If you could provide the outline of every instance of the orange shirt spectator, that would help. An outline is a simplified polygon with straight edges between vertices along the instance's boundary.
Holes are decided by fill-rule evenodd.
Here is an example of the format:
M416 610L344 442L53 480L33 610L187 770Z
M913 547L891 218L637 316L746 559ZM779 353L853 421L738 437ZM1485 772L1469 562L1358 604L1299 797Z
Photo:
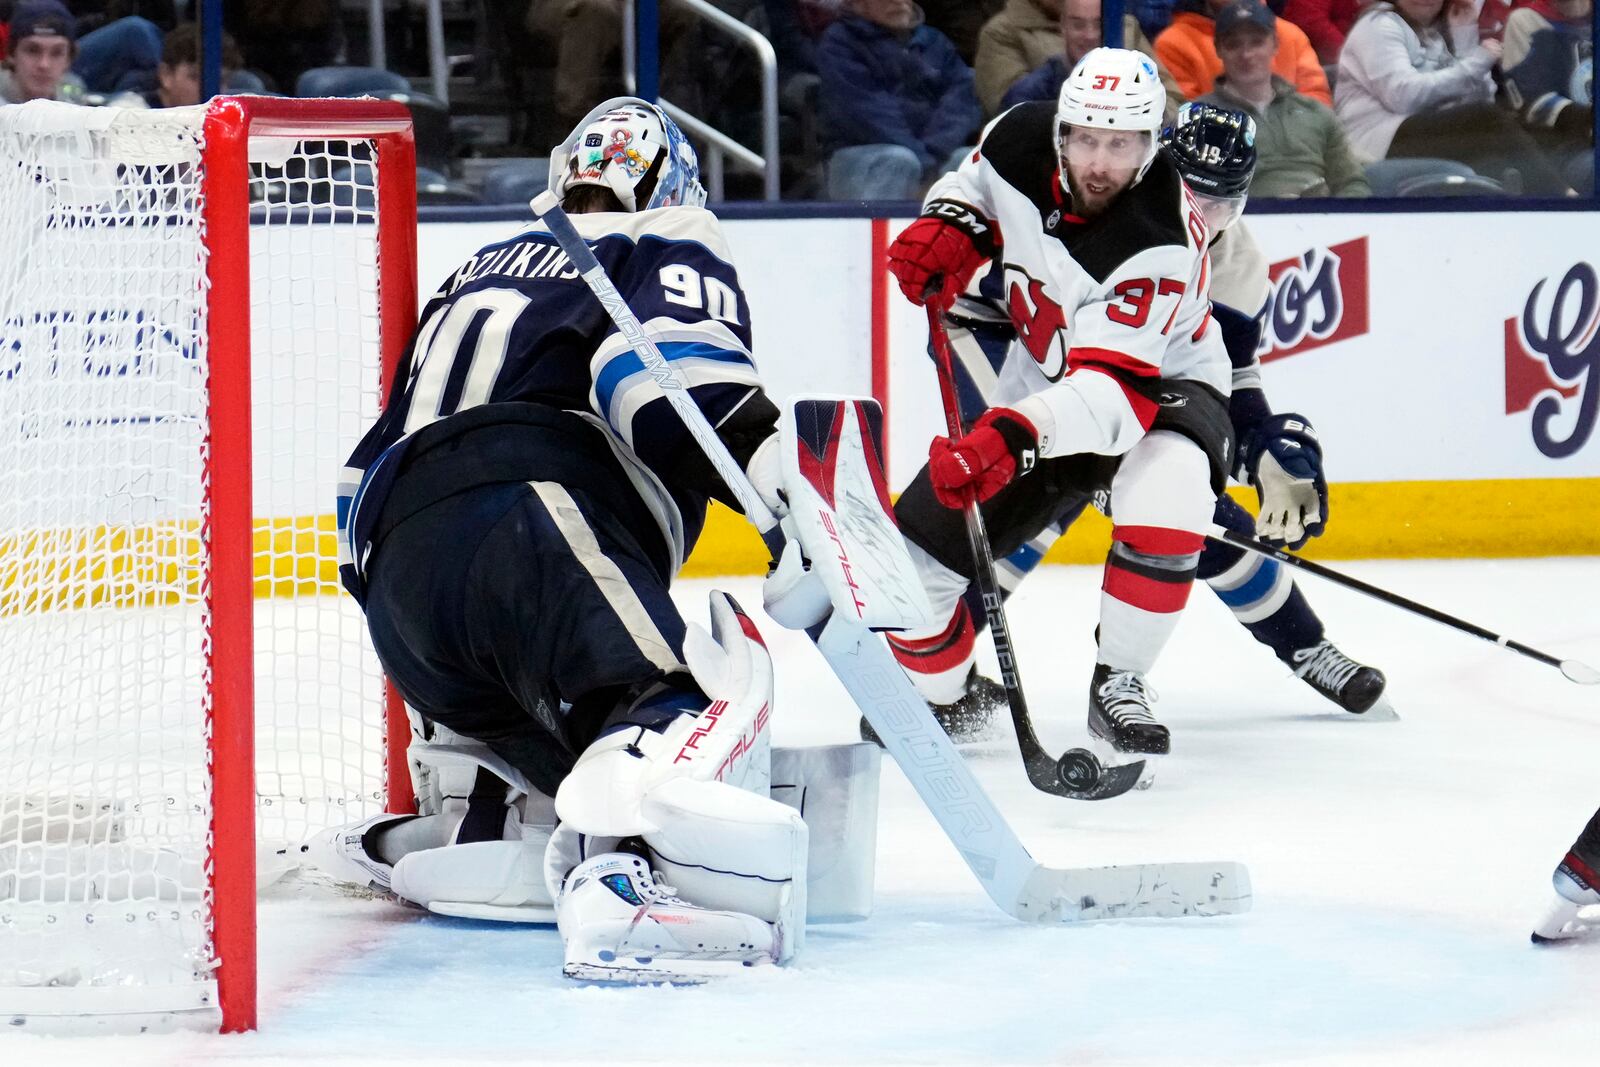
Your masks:
M1231 0L1181 0L1171 25L1156 38L1155 47L1157 58L1172 74L1186 97L1193 99L1212 91L1216 77L1222 73L1223 65L1214 48L1214 17ZM1317 55L1304 31L1291 23L1281 22L1278 31L1279 42L1272 67L1273 73L1285 79L1299 92L1331 107L1332 95Z

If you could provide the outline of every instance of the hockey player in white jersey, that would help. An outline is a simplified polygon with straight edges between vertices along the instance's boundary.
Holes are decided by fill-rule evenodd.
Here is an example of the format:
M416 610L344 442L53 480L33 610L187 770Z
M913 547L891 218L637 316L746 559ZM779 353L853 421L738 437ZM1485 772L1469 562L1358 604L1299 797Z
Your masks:
M339 500L342 581L362 606L383 669L423 724L409 752L418 784L418 817L387 815L324 834L307 845L308 859L331 873L445 915L559 923L568 975L598 981L690 981L792 959L802 944L807 894L808 827L795 808L770 798L772 669L760 632L729 596L712 593L709 631L684 623L668 587L701 530L710 497L739 504L546 227L538 224L469 258L428 303L384 413L349 458ZM752 360L749 310L717 219L704 209L693 148L658 106L622 97L597 107L552 155L551 189L662 352L689 381L688 394L766 498L777 411L763 391Z
M1152 715L1147 677L1186 603L1216 498L1229 471L1233 443L1227 408L1231 366L1209 302L1208 228L1199 206L1157 144L1166 96L1152 61L1137 52L1100 47L1084 57L1065 80L1057 103L1021 104L990 124L973 156L930 189L922 215L890 245L889 265L910 300L947 310L987 260L1016 335L996 382L995 402L959 440L934 439L928 463L902 495L895 513L918 559L940 623L926 631L891 636L896 655L931 704L949 705L963 697L977 628L964 600L974 567L959 509L970 494L979 499L997 557L1008 554L1041 532L1067 496L1101 493L1114 524L1112 549L1106 564L1088 712L1089 731L1120 753L1161 756L1170 750L1169 730Z
M1262 386L1259 350L1270 293L1267 261L1241 217L1255 167L1254 124L1250 116L1211 104L1188 103L1162 135L1163 148L1194 193L1210 228L1212 315L1222 333L1233 370L1229 411L1238 445L1233 477L1256 488L1261 513L1258 521L1227 494L1219 495L1213 519L1218 525L1295 549L1323 531L1329 514L1321 444L1306 415L1272 411ZM1384 674L1349 657L1328 639L1322 622L1283 564L1210 538L1200 556L1197 574L1256 639L1269 648L1302 681L1347 712L1388 719ZM969 424L986 408L1015 332L998 301L999 293L987 278L964 293L944 317L954 353L957 390L964 420ZM1005 697L999 684L973 674L962 699L939 714L954 740L977 741L991 736L993 716ZM1009 596L1092 499L1087 495L1062 500L1059 514L1032 540L996 564L1001 594ZM982 617L981 605L968 604L975 620ZM865 725L862 736L875 739Z

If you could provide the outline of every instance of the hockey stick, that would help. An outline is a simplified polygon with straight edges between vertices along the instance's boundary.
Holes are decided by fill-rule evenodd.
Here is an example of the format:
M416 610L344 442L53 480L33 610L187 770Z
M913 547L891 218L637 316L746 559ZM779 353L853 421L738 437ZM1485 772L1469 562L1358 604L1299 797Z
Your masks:
M996 577L992 549L975 492L968 494L963 508L967 537L974 561L975 581L984 607L1019 748L1028 780L1036 789L1054 795L1085 800L1100 800L1126 793L1137 784L1145 766L1143 759L1107 768L1090 750L1074 747L1055 760L1043 749L1031 722L1002 597ZM950 439L954 441L963 435L963 426L956 393L950 341L939 310L931 303L924 305L935 356L935 367ZM929 286L934 289L943 280L935 276Z
M1251 893L1247 868L1236 862L1151 864L1079 869L1048 868L1033 859L983 790L881 640L843 611L834 611L815 639L820 653L871 723L890 754L995 904L1008 914L1021 920L1070 922L1120 918L1234 914L1250 909ZM669 398L682 397L686 404L672 404L698 442L711 438L706 455L741 501L750 500L748 517L765 533L777 522L689 396L684 381L654 345L552 195L546 191L530 204L626 337L641 346L636 351Z
M1310 573L1383 602L1509 649L1542 663L1558 668L1565 677L1576 683L1586 685L1600 684L1600 671L1578 660L1559 658L1412 600L1371 585L1284 550L1269 545L1213 523L1208 534L1212 539L1224 542Z

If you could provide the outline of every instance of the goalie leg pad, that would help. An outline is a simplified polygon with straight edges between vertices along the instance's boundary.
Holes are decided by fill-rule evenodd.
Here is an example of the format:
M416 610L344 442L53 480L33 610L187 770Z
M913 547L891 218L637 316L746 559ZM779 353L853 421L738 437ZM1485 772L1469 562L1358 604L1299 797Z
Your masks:
M874 886L879 777L882 749L874 744L857 742L852 744L774 749L772 798L799 811L808 829L809 846L806 869L806 918L808 922L848 922L866 918L871 912Z
M679 778L655 788L645 799L645 814L658 829L642 834L656 867L683 899L705 908L743 913L774 925L781 949L776 961L787 962L802 948L806 910L808 828L798 811L788 805L718 782L701 782Z
M500 921L550 923L555 917L543 875L544 854L555 825L554 802L533 789L523 776L484 745L457 739L412 744L410 754L414 766L428 769L419 779L430 785L421 801L429 813L412 818L383 816L355 828L322 834L307 845L308 856L320 867L347 881L367 871L371 884L436 913Z
M634 836L654 828L643 811L644 796L653 788L673 778L719 781L765 795L770 779L770 714L773 682L770 657L753 622L726 593L711 592L711 633L690 624L684 643L685 662L704 695L699 713L684 713L661 727L628 724L628 712L620 716L622 723L590 744L556 792L556 810L562 820L584 834L621 837Z

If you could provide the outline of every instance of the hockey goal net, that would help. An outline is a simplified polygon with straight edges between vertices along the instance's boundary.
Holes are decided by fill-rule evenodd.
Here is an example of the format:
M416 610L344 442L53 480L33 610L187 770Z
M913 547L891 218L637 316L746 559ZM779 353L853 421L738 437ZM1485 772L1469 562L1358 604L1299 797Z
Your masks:
M201 107L138 112L37 103L0 110L0 1016L33 1023L116 1018L245 1029L255 1025L255 887L308 832L383 810L390 770L404 784L404 714L393 714L357 608L337 591L332 507L341 463L378 412L384 382L416 320L415 168L409 116L398 103L222 97ZM398 808L410 803L407 783L393 790Z

